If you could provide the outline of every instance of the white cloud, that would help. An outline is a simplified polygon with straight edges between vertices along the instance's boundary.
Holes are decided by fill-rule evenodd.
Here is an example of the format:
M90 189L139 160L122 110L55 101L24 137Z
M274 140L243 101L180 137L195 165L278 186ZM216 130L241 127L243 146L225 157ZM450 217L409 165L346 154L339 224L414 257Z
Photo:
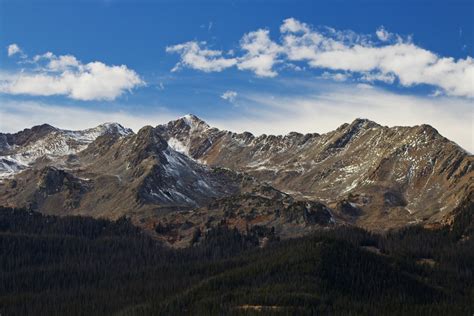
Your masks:
M236 91L228 90L221 95L221 98L230 102L233 103L237 97L238 93Z
M259 30L245 34L240 43L241 49L247 52L245 55L239 59L237 66L239 70L250 70L260 77L273 77L277 75L277 72L273 70L273 66L278 62L277 59L278 54L282 51L282 48L270 39L268 30L260 29Z
M368 72L370 73L366 73L361 76L361 80L364 81L370 82L379 81L387 83L393 83L396 79L395 75L394 75L391 73L372 73Z
M288 18L283 21L283 23L280 28L280 32L283 33L291 32L292 33L305 32L309 32L310 30L309 26L305 23L303 23L293 18Z
M376 73L379 79L393 81L390 77L396 77L402 86L411 86L421 84L428 84L443 89L447 95L470 97L474 97L474 60L470 57L457 60L447 57L440 57L434 53L419 47L408 41L398 41L392 44L381 44L377 45L358 40L347 42L332 38L328 35L316 30L311 30L301 33L288 32L283 35L283 42L286 49L288 58L293 61L304 61L314 68L348 71L367 77L367 73ZM384 30L382 37L388 39L388 33Z
M199 70L206 72L219 72L225 69L236 65L237 61L235 58L228 58L222 57L222 52L217 50L211 50L204 48L204 49L200 47L200 43L193 41L167 47L166 50L169 53L179 53L181 56L181 61L174 67L172 71L176 71L183 67ZM204 41L202 45L206 44Z
M56 56L52 52L48 52L41 55L37 55L32 58L35 63L42 61L42 60L47 61L46 68L51 71L59 71L57 72L76 69L82 70L82 64L77 60L75 56L70 55L66 55Z
M385 30L386 29L382 26L380 26L376 31L376 35L378 39L384 42L390 40L393 35L389 32Z
M241 70L250 70L260 77L275 77L277 74L273 69L274 64L277 63L277 56L281 49L277 44L271 41L267 30L258 30L244 35L240 43L241 49L246 52L243 56L238 58L230 57L223 57L222 51L205 48L200 47L206 45L205 41L200 43L192 41L172 46L168 46L165 50L169 53L178 53L181 57L181 61L171 70L174 72L183 68L188 68L198 70L205 72L219 72L231 67L236 66ZM234 51L230 50L228 55L233 56Z
M323 72L320 77L320 78L324 79L328 79L340 82L343 82L349 79L350 78L350 74L344 73L337 73Z
M290 62L306 63L311 68L336 71L351 72L353 80L380 81L388 83L396 82L405 87L424 84L433 86L447 95L474 98L474 60L471 56L456 60L450 57L442 57L430 51L413 44L410 38L405 39L380 27L375 34L375 38L349 31L339 31L329 28L316 29L293 18L285 19L280 28L280 43L271 41L268 30L261 29L245 34L240 42L240 48L243 53L242 57L224 58L221 52L202 48L194 41L167 48L167 52L177 52L181 54L181 60L174 69L186 67L208 72L219 71L235 66L241 70L249 70L261 77L275 77L278 73L275 66L281 64L283 68Z
M0 73L0 93L11 94L20 94L40 96L63 95L76 100L114 100L125 92L137 87L145 84L138 74L124 65L117 66L113 65L110 66L98 61L83 64L72 55L65 55L57 56L50 52L41 55L37 55L29 62L38 68L12 73Z
M13 43L14 44L10 44L7 49L8 55L10 57L16 54L22 54L22 50L21 49L17 44Z

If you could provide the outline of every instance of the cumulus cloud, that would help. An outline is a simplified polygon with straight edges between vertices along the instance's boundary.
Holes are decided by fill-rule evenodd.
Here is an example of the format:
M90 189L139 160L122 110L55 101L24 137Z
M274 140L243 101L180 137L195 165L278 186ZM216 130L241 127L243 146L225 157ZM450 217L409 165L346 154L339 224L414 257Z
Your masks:
M207 44L204 42L200 43L193 41L167 47L166 50L169 53L177 53L181 55L181 60L172 70L173 72L185 67L206 72L219 72L225 69L236 65L237 61L235 58L226 58L222 56L222 51L203 48L200 47Z
M284 20L282 26L281 24L280 31L281 33L285 33L289 32L294 33L302 32L305 33L310 31L310 27L305 23L299 21L293 18L289 18Z
M37 55L33 57L33 62L37 63L41 61L45 61L47 62L45 66L48 70L53 71L63 71L77 69L81 69L82 67L81 63L77 60L75 56L70 55L66 55L56 56L52 52L48 52L41 55Z
M228 101L232 103L234 102L238 94L237 92L230 90L226 90L221 96L221 98Z
M224 57L222 51L205 48L206 42L200 42L192 41L172 46L168 46L165 50L169 53L180 53L181 59L171 71L174 72L183 68L188 68L208 72L219 72L234 66L241 70L250 70L260 77L274 77L278 73L272 69L277 60L276 59L281 49L280 46L270 40L269 35L269 31L261 29L244 35L240 43L241 49L246 52L242 57ZM234 56L233 49L232 53L227 55Z
M13 43L14 44L10 44L7 48L8 56L10 57L16 54L22 54L22 50L21 49L17 44Z
M240 46L246 53L243 57L239 58L237 65L238 69L243 70L249 70L254 72L258 77L273 77L277 75L277 72L273 70L273 66L277 63L277 56L282 51L281 47L270 39L268 30L260 29L259 30L245 34L240 43Z
M280 38L278 43L272 40L268 30L262 29L245 34L240 42L241 57L223 58L222 52L200 47L197 42L190 42L169 47L166 51L181 53L181 60L173 70L186 67L208 72L219 71L235 66L241 70L248 70L260 77L274 77L278 74L277 65L283 66L293 62L302 63L313 69L340 72L349 72L354 80L381 81L388 83L397 83L405 87L423 84L430 85L449 96L474 97L474 59L470 56L457 60L451 57L444 57L415 45L410 38L403 38L387 31L383 26L377 29L373 37L349 31L340 31L330 28L315 28L292 17L284 20L280 28Z
M50 52L43 54L34 56L29 62L34 68L13 73L0 73L0 93L11 94L15 95L20 94L42 96L63 95L72 99L81 100L114 100L125 92L137 87L145 84L138 74L124 65L107 65L98 61L90 62L85 64L81 62L75 57L71 55L65 55L57 56Z

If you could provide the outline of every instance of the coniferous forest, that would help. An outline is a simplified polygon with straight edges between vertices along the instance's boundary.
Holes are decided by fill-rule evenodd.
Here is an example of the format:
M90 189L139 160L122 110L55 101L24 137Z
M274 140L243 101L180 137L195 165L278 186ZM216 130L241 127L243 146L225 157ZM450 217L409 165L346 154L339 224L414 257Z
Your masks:
M359 228L345 227L322 230L309 236L288 240L271 239L265 248L258 247L258 229L253 229L244 234L224 226L215 228L200 237L200 242L188 248L176 250L165 247L124 218L114 222L82 217L54 217L20 209L0 208L0 315L267 315L470 315L474 313L474 271L473 210L470 204L462 208L451 227L431 229L414 226L381 234L371 233Z

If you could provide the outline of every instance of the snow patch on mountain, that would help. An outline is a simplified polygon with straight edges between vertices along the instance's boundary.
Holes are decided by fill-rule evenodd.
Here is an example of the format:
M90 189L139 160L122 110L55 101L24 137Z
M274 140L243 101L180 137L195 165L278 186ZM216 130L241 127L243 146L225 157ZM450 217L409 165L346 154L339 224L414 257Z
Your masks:
M189 145L187 145L182 142L176 138L172 137L170 138L169 138L167 142L170 147L174 150L178 152L182 153L188 156L189 156Z
M0 179L4 178L8 178L12 176L25 168L17 162L8 157L1 157L0 160Z
M50 159L55 159L66 155L75 154L85 149L91 143L100 136L111 133L117 133L121 136L127 136L133 133L132 129L125 128L117 123L105 123L93 128L77 131L55 129L51 132L38 140L28 143L24 146L10 145L7 142L0 154L0 178L10 177L24 169L28 168L31 164L39 158L44 157Z

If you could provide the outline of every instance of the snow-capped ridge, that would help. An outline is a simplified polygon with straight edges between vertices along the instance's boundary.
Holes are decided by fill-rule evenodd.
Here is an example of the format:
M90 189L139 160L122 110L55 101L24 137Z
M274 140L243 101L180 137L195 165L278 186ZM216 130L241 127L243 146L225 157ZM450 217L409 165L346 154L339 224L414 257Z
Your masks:
M66 155L75 154L83 150L100 136L108 134L118 134L121 138L133 134L132 130L124 127L117 123L105 123L92 128L81 130L67 130L57 128L48 124L39 125L19 132L14 134L1 134L0 159L3 161L0 165L0 178L9 177L29 167L35 161L39 158L44 157L54 160Z
M115 132L122 136L127 136L133 134L133 133L132 129L124 127L124 126L119 123L115 122L107 122L97 126L95 129L103 129L104 131Z
M60 130L69 135L79 141L84 142L93 142L96 138L105 134L112 134L116 133L120 136L127 136L133 134L133 130L123 127L120 123L107 122L92 128L81 130L77 130L73 131L69 130Z

